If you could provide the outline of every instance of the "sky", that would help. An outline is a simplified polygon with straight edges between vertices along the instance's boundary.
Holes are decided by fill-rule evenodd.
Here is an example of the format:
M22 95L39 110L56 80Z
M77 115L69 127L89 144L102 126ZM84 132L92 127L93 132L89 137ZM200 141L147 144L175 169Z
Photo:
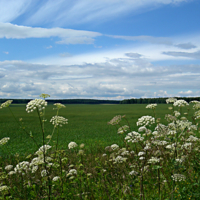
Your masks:
M200 0L194 0L68 0L0 0L0 98L26 98L31 99L38 98L41 93L49 94L52 99L98 99L119 100L135 98L180 97L200 97Z

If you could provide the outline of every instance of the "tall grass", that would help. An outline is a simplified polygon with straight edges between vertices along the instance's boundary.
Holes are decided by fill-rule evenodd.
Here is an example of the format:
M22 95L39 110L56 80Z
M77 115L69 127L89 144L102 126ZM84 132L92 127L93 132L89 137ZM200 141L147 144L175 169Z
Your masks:
M200 199L200 151L199 146L200 142L198 121L200 117L200 102L194 102L190 106L184 101L169 99L170 109L166 109L169 105L149 105L147 110L145 105L99 105L90 105L86 109L82 106L65 106L61 104L54 105L55 110L50 106L40 110L42 99L39 104L35 99L30 104L36 108L27 110L31 113L22 112L20 106L12 106L9 101L1 106L4 113L3 125L1 131L4 130L5 135L1 134L0 146L1 150L0 187L1 199L138 199L142 200L165 199ZM20 129L16 126L8 113L9 109L18 109L15 116L16 122L20 124ZM53 119L53 125L46 123ZM47 112L51 114L55 113L52 119ZM110 126L103 126L109 121ZM43 99L48 95L42 94ZM11 128L10 123L16 128ZM19 114L23 115L21 120ZM10 131L15 133L9 135ZM110 120L115 115L117 116Z

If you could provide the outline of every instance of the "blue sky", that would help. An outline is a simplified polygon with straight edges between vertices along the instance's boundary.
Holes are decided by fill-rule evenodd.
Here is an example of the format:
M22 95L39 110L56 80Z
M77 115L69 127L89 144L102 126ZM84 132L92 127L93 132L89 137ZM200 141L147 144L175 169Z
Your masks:
M114 99L118 100L130 98L187 96L200 96L200 0L101 0L97 1L91 0L13 0L0 0L0 98L36 98L42 93L48 93L53 98L59 99L66 98Z

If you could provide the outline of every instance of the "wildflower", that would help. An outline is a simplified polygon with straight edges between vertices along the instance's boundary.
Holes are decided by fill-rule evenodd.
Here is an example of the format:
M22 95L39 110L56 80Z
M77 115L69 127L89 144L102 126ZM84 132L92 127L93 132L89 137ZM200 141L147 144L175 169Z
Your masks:
M9 187L5 185L1 185L3 186L0 186L0 192L6 191L10 188Z
M167 101L166 102L167 104L176 102L178 100L175 98L169 98L165 100Z
M125 158L121 156L118 156L113 160L117 163L121 163L125 162L127 158Z
M37 110L41 111L46 108L44 107L47 106L47 101L39 99L34 99L36 100L31 100L26 106L26 110L28 113L32 112L36 109L39 109Z
M139 152L138 155L139 156L145 155L145 152Z
M125 125L121 127L118 129L118 134L122 134L126 132L129 128L129 126Z
M0 141L0 145L5 145L8 141L9 140L11 139L8 137L4 137L6 138L2 138Z
M144 137L140 137L142 136L137 132L133 131L129 133L128 134L125 138L126 141L127 139L127 142L137 143L137 142L145 140L144 139Z
M42 93L40 96L41 97L45 99L45 98L50 97L50 95Z
M66 106L60 103L55 103L54 105L57 107L55 109L59 110L59 109L63 108L67 107Z
M9 107L9 105L14 101L12 100L7 100L7 101L1 104L0 109L4 108L5 107Z
M15 171L11 171L7 174L10 175L16 174L16 172Z
M80 143L80 148L84 148L85 145L82 143L81 145Z
M147 130L148 129L144 126L140 126L142 127L139 127L138 132L146 132Z
M37 152L35 154L39 156L43 156L43 152L44 153L46 154L48 149L52 148L51 147L50 145L43 145L45 146L41 146Z
M157 105L158 104L150 104L146 106L146 108L153 109L155 109Z
M47 169L46 171L45 169L41 171L41 176L43 177L47 176Z
M180 112L176 111L174 111L174 113L175 117L179 117L181 115Z
M122 116L120 115L118 115L113 118L113 119L108 122L108 124L115 125L119 124L119 123L121 120Z
M107 156L107 154L102 154L102 158L103 157Z
M180 174L175 174L171 176L174 181L176 182L179 181L177 182L184 181L186 180L186 177L184 175Z
M9 171L10 170L13 168L13 165L7 165L5 168L5 170Z
M14 169L16 172L21 173L24 171L27 171L29 167L29 162L28 161L25 161L18 163Z
M68 121L69 120L61 116L53 116L50 121L55 127L60 126L62 126L62 124L68 124L67 120Z
M129 151L123 151L121 154L122 156L129 155L130 155Z
M155 123L155 118L151 116L144 116L140 118L139 117L137 124L137 126L148 126L146 125L152 126L150 125Z
M68 144L68 148L71 149L72 149L78 146L75 142L71 142Z
M68 176L77 175L77 170L75 169L71 169L67 175Z
M200 110L199 110L195 112L194 115L195 119L199 119L200 117Z
M196 142L194 141L199 141L199 138L195 137L191 135L190 135L188 139L185 141Z
M185 100L178 100L175 102L174 103L173 105L175 106L182 107L189 105Z
M84 155L84 151L83 150L79 150L78 155Z
M133 171L130 172L129 175L137 175L138 173L137 172L133 170Z
M119 148L120 147L116 144L112 144L114 145L111 145L112 150L115 150Z
M58 181L60 178L59 176L55 176L52 180L54 182Z
M31 172L34 173L38 170L38 166L36 165L37 166L33 166Z
M147 161L149 162L147 163L154 164L160 162L160 159L155 157L153 157Z
M143 160L145 159L145 157L141 157L138 159Z

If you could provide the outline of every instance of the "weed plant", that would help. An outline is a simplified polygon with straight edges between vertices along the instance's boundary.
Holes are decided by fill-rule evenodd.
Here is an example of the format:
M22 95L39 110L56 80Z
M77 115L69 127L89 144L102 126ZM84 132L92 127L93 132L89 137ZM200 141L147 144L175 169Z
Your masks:
M200 141L199 137L200 101L194 101L190 102L193 106L193 110L189 109L190 107L186 101L170 98L166 100L170 106L168 111L171 113L159 118L156 112L157 104L151 104L146 106L146 108L152 110L152 115L145 115L139 118L133 130L132 125L126 116L117 115L107 124L115 126L120 140L120 144L112 144L103 148L100 144L94 152L86 148L84 143L78 145L72 140L68 145L68 150L58 148L60 133L62 129L68 122L66 118L59 115L61 109L66 107L60 103L54 104L56 113L50 120L53 129L51 133L44 128L47 122L46 116L46 109L47 103L44 99L50 96L46 94L41 94L42 99L36 99L29 102L26 107L26 111L30 114L36 112L38 116L41 133L41 140L36 139L32 131L27 131L23 119L17 119L10 108L11 100L7 101L1 105L1 109L10 110L13 116L20 128L34 144L36 149L35 153L24 157L18 154L8 157L10 159L0 158L0 199L99 199L130 199L147 200L200 199ZM0 148L6 151L6 147L10 139L9 137L5 137L0 140ZM188 112L193 112L191 118Z

